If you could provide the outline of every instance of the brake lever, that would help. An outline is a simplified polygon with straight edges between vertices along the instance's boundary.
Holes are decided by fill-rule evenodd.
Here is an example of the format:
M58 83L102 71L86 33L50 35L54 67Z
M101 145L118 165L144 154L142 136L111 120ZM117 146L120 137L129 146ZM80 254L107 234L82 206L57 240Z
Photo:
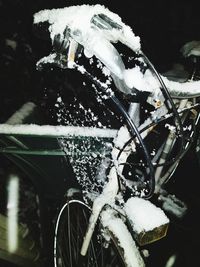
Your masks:
M52 42L53 48L53 53L39 60L36 65L37 69L39 70L43 69L43 65L46 64L52 64L57 66L62 69L73 68L76 53L78 46L78 44L74 39L70 38L70 30L67 26L64 32L62 37L61 34L56 34Z
M60 34L60 33L56 35L55 36L52 42L53 48L54 51L59 54L66 54L67 49L69 45L70 37L70 29L67 27L66 27L63 33L63 35Z

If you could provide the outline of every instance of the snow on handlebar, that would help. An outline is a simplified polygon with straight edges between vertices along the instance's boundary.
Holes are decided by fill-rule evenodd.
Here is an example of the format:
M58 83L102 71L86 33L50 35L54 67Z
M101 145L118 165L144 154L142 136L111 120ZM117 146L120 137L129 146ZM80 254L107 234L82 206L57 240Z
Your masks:
M102 62L109 72L117 88L125 94L129 95L133 94L135 90L147 92L151 94L153 99L159 99L161 93L160 89L162 86L155 74L145 61L144 55L141 50L140 38L134 34L131 28L123 23L120 17L116 14L110 11L102 5L84 5L80 6L73 6L60 9L42 10L34 15L34 24L49 22L49 31L53 46L59 48L59 52L64 50L66 58L64 61L57 55L57 51L38 61L38 66L44 63L56 63L62 68L73 68L73 63L75 59L77 47L81 45L84 50L84 55L90 59L93 55ZM175 81L169 81L165 76L159 75L168 90L172 98L190 98L200 96L200 81L190 81L182 83ZM132 68L127 68L124 63L120 54L113 44L120 42L138 56L140 62L147 68L144 72L138 64Z

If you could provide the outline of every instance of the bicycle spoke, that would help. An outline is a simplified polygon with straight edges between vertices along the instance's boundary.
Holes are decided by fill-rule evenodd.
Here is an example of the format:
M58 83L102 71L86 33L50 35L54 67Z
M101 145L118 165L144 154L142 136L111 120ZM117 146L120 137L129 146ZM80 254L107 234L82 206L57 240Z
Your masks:
M90 211L87 206L83 203L78 201L73 201L68 203L59 218L59 226L56 233L56 263L55 267L121 267L125 265L120 265L121 258L117 251L113 249L114 243L111 243L109 247L105 248L103 244L104 243L103 238L99 233L99 229L97 224L95 231L93 235L86 255L85 256L81 256L80 252L83 241L88 225Z

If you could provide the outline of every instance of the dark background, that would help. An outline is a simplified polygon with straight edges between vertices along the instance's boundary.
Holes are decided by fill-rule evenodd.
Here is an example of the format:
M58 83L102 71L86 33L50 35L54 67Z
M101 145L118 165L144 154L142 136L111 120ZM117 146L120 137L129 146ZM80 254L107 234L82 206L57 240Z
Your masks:
M41 40L33 33L32 22L34 13L42 9L48 9L81 4L103 4L112 11L120 15L125 23L131 26L136 35L139 35L141 39L143 50L160 72L164 72L171 68L172 64L182 60L181 55L179 51L182 45L188 41L195 40L200 40L200 27L199 8L195 0L181 1L170 0L166 1L158 0L146 1L142 0L118 1L109 0L99 1L41 0L0 0L0 123L5 122L8 117L12 114L24 103L28 101L32 101L39 102L44 100L44 93L47 84L51 82L46 80L50 76L44 77L43 73L36 71L35 64L42 57L49 54L51 50L51 45L49 41ZM193 153L188 155L176 174L177 178L172 186L174 193L178 193L182 198L190 203L190 210L189 214L181 224L176 221L170 229L170 235L157 246L152 246L152 250L155 250L157 254L166 257L174 252L178 253L179 258L179 262L177 266L187 267L198 266L198 254L199 218L198 220L199 206L198 174L199 168ZM161 267L158 262L153 262L151 266ZM10 46L8 40L13 41L16 46ZM52 79L60 79L56 75ZM163 247L167 248L165 253Z

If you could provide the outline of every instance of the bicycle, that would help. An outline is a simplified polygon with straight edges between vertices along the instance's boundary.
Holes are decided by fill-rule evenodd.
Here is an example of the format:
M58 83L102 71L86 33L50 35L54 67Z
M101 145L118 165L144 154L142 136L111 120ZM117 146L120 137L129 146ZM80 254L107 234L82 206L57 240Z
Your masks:
M45 10L35 14L34 23L38 24L49 21L50 27L50 33L54 50L52 54L38 61L37 67L41 68L44 64L54 64L63 69L71 75L76 71L88 79L97 101L94 105L114 104L104 114L108 115L116 113L119 123L113 122L107 117L109 124L103 128L94 115L93 120L95 127L61 126L19 125L16 119L11 119L4 125L0 125L0 130L2 147L0 151L6 155L28 173L36 185L40 200L43 219L45 216L46 200L43 195L46 190L51 203L56 200L56 209L64 199L64 203L59 210L55 224L54 243L54 266L119 266L140 267L146 265L145 252L142 248L166 236L169 223L169 219L164 212L173 214L181 218L187 210L186 205L174 196L169 194L165 188L165 184L173 175L180 161L189 149L198 129L199 115L199 107L198 98L200 94L198 81L181 83L168 80L157 72L153 65L142 51L139 37L135 36L131 29L123 23L119 17L101 5L71 7L58 10ZM60 159L64 160L66 165L63 173L59 173L59 189L57 193L54 187L58 185L50 177L48 168L53 155L56 172L60 172ZM29 103L28 110L20 121L28 121L35 106ZM42 223L44 240L48 235L45 222ZM153 203L155 196L160 202L160 206ZM120 51L124 51L130 57L121 56ZM92 73L101 73L100 80ZM48 167L41 156L48 158ZM69 182L64 176L70 171ZM24 114L25 105L18 114ZM41 145L49 145L46 149L41 149ZM118 125L118 129L113 129L111 125ZM59 100L59 108L64 104ZM14 121L14 125L9 125L10 121ZM93 71L94 65L99 67ZM45 247L49 245L46 239Z

